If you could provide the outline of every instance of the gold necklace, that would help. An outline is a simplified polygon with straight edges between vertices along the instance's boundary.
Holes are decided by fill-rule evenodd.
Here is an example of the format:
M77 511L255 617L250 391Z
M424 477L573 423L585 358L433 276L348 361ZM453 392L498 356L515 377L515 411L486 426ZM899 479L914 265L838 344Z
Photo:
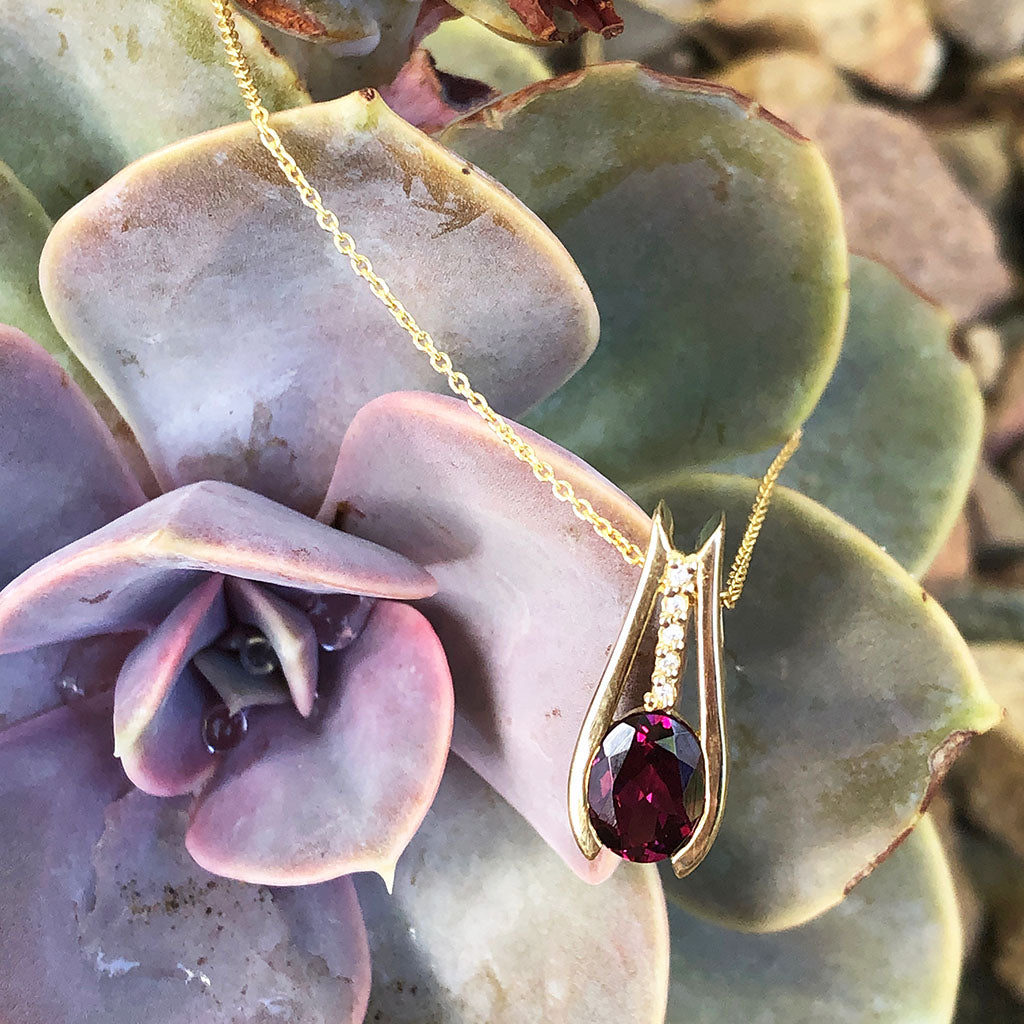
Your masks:
M584 720L568 771L568 816L576 842L587 859L595 859L604 845L626 859L648 862L669 858L679 878L691 872L706 855L721 824L728 778L721 615L722 608L734 608L742 592L752 556L778 477L801 441L799 428L788 440L763 477L725 587L721 589L724 516L707 525L696 552L688 555L674 548L672 518L663 502L656 509L646 553L576 492L490 404L401 303L321 199L272 126L244 55L228 0L211 0L227 58L259 139L335 247L403 329L455 395L465 400L514 456L550 487L555 500L565 503L630 565L642 566L641 577L622 628ZM650 686L642 706L618 720L614 718L657 607L658 631ZM700 719L699 735L672 712L678 702L691 618L695 622Z

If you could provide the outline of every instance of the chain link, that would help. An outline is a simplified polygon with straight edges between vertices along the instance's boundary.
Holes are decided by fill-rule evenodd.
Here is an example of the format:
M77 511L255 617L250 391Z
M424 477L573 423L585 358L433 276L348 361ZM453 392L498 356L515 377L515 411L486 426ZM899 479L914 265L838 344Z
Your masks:
M228 0L211 0L216 14L217 25L229 63L252 122L265 149L272 155L285 178L295 189L302 203L314 212L317 225L331 236L335 250L348 260L354 273L367 282L372 292L409 336L415 348L427 356L431 368L446 379L451 392L465 400L517 459L527 466L538 481L549 485L554 499L569 505L576 516L587 524L631 565L643 565L645 552L598 512L587 499L576 494L573 484L558 477L554 467L543 459L506 419L493 409L484 395L474 389L467 375L455 369L450 354L438 348L429 333L423 330L381 277L374 272L370 259L358 252L353 236L342 230L337 216L325 206L320 194L304 174L269 121L270 113L263 104L242 48ZM799 430L791 437L763 478L722 599L723 605L732 609L742 592L754 546L765 518L778 475L800 442Z

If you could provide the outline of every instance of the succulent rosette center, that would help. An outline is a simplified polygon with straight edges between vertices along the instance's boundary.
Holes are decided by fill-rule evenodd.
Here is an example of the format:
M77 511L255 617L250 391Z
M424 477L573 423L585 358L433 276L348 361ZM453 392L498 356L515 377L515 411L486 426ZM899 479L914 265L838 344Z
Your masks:
M355 594L319 595L289 588L274 588L230 577L223 584L228 627L214 642L194 655L188 666L207 687L207 702L201 722L201 738L212 755L239 745L247 731L249 713L257 707L291 707L305 719L316 715L319 695L320 652L341 651L359 636L373 605L373 600Z
M218 756L239 746L248 733L250 717L301 715L312 734L320 727L323 711L330 706L337 680L330 661L360 637L375 603L371 597L344 593L317 593L212 573L173 606L168 615L131 654L119 674L114 705L115 750L129 776L141 789L156 795L174 795L191 788L214 772Z
M18 390L8 420L22 428L9 455L12 470L35 464L36 476L10 505L8 583L0 595L0 672L8 682L7 726L30 719L59 745L68 726L94 730L105 718L92 712L113 703L113 753L134 786L155 797L194 796L186 844L195 861L213 873L269 885L311 883L366 869L389 875L437 791L450 741L453 710L451 679L439 640L426 619L405 602L434 594L435 579L411 560L382 545L360 539L243 487L214 480L185 484L148 501L93 411L48 358L25 340L12 336L2 354ZM69 703L87 706L89 714L55 717L48 714ZM57 419L56 435L33 429L44 419ZM398 736L393 727L395 714L408 723ZM65 487L55 503L53 481ZM77 455L64 444L74 436Z

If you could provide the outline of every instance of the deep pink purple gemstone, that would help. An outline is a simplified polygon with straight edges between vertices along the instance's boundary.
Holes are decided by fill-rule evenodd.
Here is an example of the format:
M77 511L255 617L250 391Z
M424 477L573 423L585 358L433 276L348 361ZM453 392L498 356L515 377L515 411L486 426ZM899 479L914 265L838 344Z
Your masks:
M601 843L626 860L646 863L666 859L689 838L700 819L704 800L702 754L697 736L684 722L665 712L634 712L613 725L605 736L591 764L588 790L589 816Z

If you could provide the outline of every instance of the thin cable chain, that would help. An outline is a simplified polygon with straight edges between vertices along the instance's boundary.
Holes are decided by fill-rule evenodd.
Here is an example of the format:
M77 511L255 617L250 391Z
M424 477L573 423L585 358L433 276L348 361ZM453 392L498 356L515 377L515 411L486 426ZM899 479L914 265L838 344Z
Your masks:
M229 63L252 122L265 149L272 155L285 178L295 189L304 205L314 212L317 225L331 236L336 251L348 259L354 273L366 281L376 298L385 306L395 321L408 333L414 346L427 356L432 369L446 379L451 392L464 399L518 460L529 466L538 481L549 484L555 500L569 504L577 517L590 525L596 534L615 548L629 565L643 565L645 553L593 507L590 501L577 495L571 483L558 477L556 472L510 424L491 407L485 396L473 388L468 377L454 367L450 354L438 348L428 332L423 330L381 277L374 272L370 260L358 252L354 238L340 228L338 217L325 206L318 190L312 186L269 122L270 114L264 106L245 57L228 0L211 0L216 14L217 25ZM801 435L797 430L762 479L741 545L733 564L722 600L724 607L733 608L742 591L756 540L764 521L778 475L798 445Z

